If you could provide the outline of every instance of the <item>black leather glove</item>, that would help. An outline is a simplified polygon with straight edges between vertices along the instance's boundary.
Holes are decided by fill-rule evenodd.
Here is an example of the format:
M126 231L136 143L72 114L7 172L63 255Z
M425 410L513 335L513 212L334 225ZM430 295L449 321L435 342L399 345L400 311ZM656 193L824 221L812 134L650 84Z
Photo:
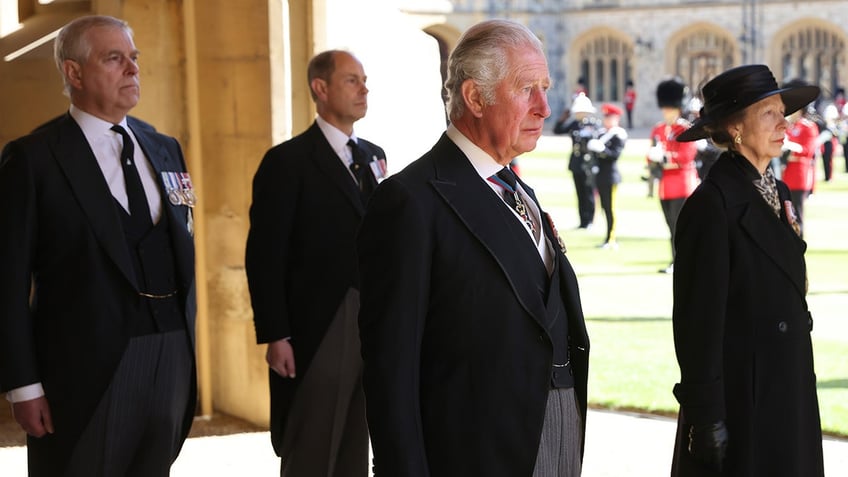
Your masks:
M724 421L719 421L715 423L703 425L691 425L689 429L689 441L688 450L691 456L707 468L718 472L722 471L726 453L728 441L728 432Z

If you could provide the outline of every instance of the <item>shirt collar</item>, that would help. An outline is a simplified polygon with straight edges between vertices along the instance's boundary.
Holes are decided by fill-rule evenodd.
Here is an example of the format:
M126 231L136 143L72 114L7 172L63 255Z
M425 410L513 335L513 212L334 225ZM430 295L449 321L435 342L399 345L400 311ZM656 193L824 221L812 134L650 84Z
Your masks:
M352 139L358 143L358 139L354 133L349 137L343 132L325 120L319 115L316 118L316 122L332 148L341 158L348 157L347 146L348 139Z
M481 178L485 180L502 170L504 166L498 163L487 153L469 139L452 124L450 124L447 129L446 134L466 156Z
M69 113L79 126L89 143L103 136L114 134L111 130L113 124L84 111L72 104L70 105ZM126 117L124 117L119 124L126 130L129 130Z

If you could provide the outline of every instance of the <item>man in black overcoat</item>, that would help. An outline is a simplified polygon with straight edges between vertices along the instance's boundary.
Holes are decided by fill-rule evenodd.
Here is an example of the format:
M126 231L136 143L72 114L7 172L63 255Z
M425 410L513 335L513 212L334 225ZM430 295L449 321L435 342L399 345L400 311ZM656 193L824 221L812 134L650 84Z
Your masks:
M381 148L353 134L353 124L366 115L368 90L362 64L349 52L333 50L320 53L309 62L308 77L318 114L314 123L301 134L267 151L254 178L249 231L246 250L246 267L258 343L268 343L266 358L270 367L271 437L275 451L281 458L281 475L316 475L362 477L367 476L368 440L356 318L359 308L359 285L354 239L369 197L378 182L385 174L385 154Z

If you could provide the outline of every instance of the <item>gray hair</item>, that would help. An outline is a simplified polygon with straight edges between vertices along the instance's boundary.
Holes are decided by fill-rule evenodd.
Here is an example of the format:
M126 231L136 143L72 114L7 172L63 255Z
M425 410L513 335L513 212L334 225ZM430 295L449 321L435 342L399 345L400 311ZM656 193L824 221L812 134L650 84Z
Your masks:
M471 27L463 34L448 60L448 74L444 86L447 92L447 112L450 119L458 119L463 115L465 108L462 96L462 85L467 79L471 79L479 86L484 102L489 105L495 103L495 87L505 78L508 67L508 55L509 51L526 46L532 46L542 51L542 43L528 28L521 24L510 20L495 19L481 22Z
M110 27L122 29L132 38L133 32L127 22L110 16L92 15L78 18L65 25L58 34L54 43L54 58L64 83L64 92L65 96L70 96L70 85L64 73L63 66L65 60L72 60L79 63L84 63L88 58L91 52L91 47L86 36L88 30L98 27Z

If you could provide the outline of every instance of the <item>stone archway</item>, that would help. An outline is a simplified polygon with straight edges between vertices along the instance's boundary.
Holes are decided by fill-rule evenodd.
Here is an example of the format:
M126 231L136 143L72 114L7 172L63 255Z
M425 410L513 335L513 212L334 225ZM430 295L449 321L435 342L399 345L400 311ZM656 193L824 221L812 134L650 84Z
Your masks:
M573 48L577 50L577 70L580 78L584 80L590 98L595 102L623 102L626 81L633 79L633 65L634 49L632 39L619 31L604 27L590 30L574 41Z
M698 94L704 83L721 72L737 64L740 52L737 42L731 33L720 27L706 23L699 23L690 26L672 36L668 43L667 58L668 70L674 75L680 77L694 95Z
M848 81L848 37L844 30L833 24L815 19L804 19L789 25L776 34L773 43L773 63L776 67L775 73L779 81L794 79L801 79L820 86L824 91L824 96L831 97L834 91Z

